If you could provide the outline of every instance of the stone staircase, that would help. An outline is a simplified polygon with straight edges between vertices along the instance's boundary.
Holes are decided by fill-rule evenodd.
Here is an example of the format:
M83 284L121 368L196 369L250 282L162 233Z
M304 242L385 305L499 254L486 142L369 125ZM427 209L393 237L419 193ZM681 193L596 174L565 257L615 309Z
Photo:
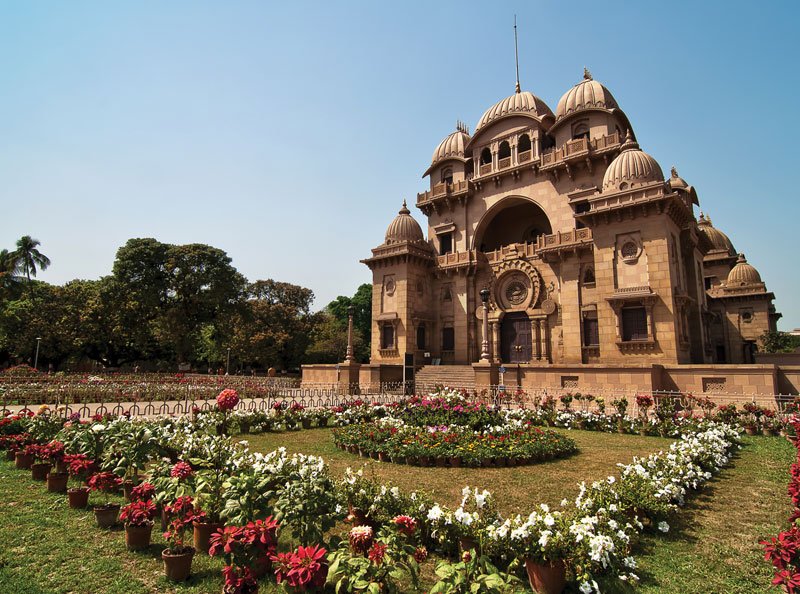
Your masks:
M418 370L415 375L416 389L416 394L426 393L432 391L437 385L454 388L463 388L471 391L475 391L475 377L473 368L469 365L427 365Z

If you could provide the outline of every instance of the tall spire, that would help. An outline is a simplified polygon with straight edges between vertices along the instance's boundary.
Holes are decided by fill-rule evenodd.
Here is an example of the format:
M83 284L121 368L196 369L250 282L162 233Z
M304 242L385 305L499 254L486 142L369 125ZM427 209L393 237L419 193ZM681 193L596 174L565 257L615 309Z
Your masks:
M516 82L515 93L521 93L521 89L519 77L519 63L518 48L517 31L516 14L514 17L514 26L515 48L515 53L516 75Z

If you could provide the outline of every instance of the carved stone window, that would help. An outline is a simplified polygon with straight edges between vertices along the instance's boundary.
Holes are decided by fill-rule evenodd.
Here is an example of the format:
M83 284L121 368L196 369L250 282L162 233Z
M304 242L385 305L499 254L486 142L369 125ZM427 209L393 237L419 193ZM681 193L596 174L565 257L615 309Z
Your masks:
M593 267L589 266L584 270L583 280L583 284L589 286L594 286L596 281L595 279L595 275Z
M381 349L395 349L395 339L394 324L390 323L383 323L381 329Z
M444 168L441 173L441 182L449 185L453 183L453 170L451 167Z
M627 241L622 245L620 252L622 259L626 262L630 262L634 261L638 258L639 252L639 248L635 242L631 241Z

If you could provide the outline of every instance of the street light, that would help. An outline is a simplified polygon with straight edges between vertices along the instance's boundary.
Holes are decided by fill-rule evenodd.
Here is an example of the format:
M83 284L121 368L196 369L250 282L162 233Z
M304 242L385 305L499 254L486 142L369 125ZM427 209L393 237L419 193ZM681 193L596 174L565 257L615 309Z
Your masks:
M488 288L483 288L479 293L483 306L483 338L481 346L481 355L480 357L482 361L489 361L490 357L489 349L488 330L488 303L490 292Z
M227 354L226 371L226 375L229 375L230 357L231 348L229 346L227 349Z
M354 362L353 335L353 323L354 311L355 309L353 305L351 305L347 308L348 316L348 326L347 345L345 361L348 363Z
M34 368L38 371L38 360L41 337L37 337L36 339L37 343L36 347L35 358Z

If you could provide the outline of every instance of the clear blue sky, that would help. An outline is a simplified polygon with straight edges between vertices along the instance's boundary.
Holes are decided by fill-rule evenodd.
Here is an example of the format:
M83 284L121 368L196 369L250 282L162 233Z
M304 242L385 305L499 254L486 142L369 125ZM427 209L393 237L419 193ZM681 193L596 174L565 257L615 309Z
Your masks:
M116 250L130 237L153 237L169 243L204 242L225 249L248 279L273 278L309 287L317 294L316 308L370 280L369 270L357 261L371 254L402 202L427 187L421 176L437 143L462 119L472 127L487 107L514 92L513 14L519 15L522 86L555 107L560 96L580 79L584 64L610 89L634 126L640 144L668 170L672 164L698 191L702 208L759 270L776 297L783 330L800 326L798 251L800 200L797 189L800 79L797 2L415 2L312 3L224 2L19 2L0 3L0 247L10 247L24 233L37 237L54 264L38 278L54 283L109 274Z

